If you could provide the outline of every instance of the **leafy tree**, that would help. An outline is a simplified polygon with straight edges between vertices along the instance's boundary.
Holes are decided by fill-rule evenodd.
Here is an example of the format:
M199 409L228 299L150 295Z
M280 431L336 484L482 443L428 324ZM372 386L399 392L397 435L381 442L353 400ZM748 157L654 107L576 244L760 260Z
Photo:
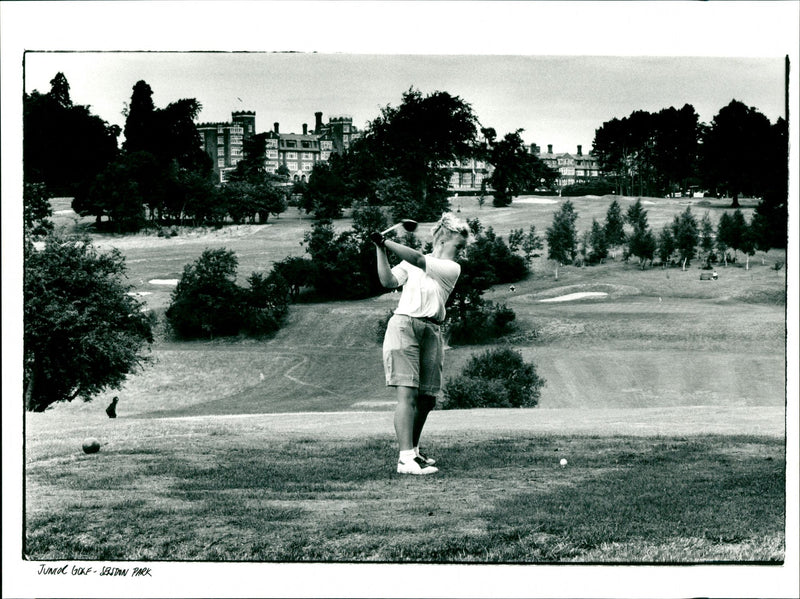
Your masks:
M522 240L522 247L524 258L526 265L530 266L531 261L535 254L535 251L543 248L542 238L537 235L535 225L530 225L528 232Z
M596 130L593 145L593 153L597 156L602 171L614 181L620 194L658 195L673 191L676 187L685 188L689 179L694 175L694 167L701 130L696 112L692 106L687 104L678 110L673 107L663 109L656 114L639 110L622 119L616 118L606 122Z
M147 152L134 152L123 155L118 160L108 165L95 179L85 200L77 198L73 201L73 209L82 216L95 215L99 227L102 217L107 217L109 221L108 227L118 232L136 232L146 223L145 206L149 206L151 213L158 215L161 211L168 186L168 173L157 162L155 157Z
M242 290L236 284L238 259L232 250L218 249L206 249L194 263L185 266L181 278L172 293L170 305L166 312L166 316L176 334L182 338L225 336L237 335L241 327L244 298Z
M643 270L648 259L652 262L657 245L655 237L650 229L647 217L647 211L643 208L640 197L636 202L628 208L626 215L626 221L632 226L633 230L631 234L627 236L628 252L629 255L637 256L640 260L640 265Z
M748 107L738 100L733 100L716 114L704 137L702 147L702 173L706 184L712 188L720 188L731 195L733 208L739 207L739 194L759 194L769 187L770 159L774 154L766 150L774 140L769 119L753 107Z
M126 270L123 255L117 249L101 254L86 237L66 236L52 233L46 237L44 249L37 251L30 242L24 246L24 384L26 410L43 411L54 403L82 397L85 402L107 388L118 389L129 374L150 360L143 350L153 342L150 320L139 302L127 293L131 287L125 284Z
M655 115L655 132L654 159L658 175L658 188L663 192L687 189L689 180L695 175L696 165L699 149L699 138L700 134L699 117L692 105L686 104L679 110L673 107L663 109Z
M593 218L589 239L591 250L588 258L591 263L602 262L607 258L609 251L609 247L607 242L604 227Z
M209 174L212 170L212 160L205 151L202 144L202 140L195 123L197 117L202 109L202 105L195 99L185 99L172 102L162 109L156 110L156 140L157 144L154 153L163 163L175 162L179 168L204 174Z
M766 193L755 209L751 224L756 245L760 250L767 251L772 248L786 248L788 236L788 192L778 189L772 189Z
M610 246L617 246L623 244L625 240L624 223L619 202L615 198L609 206L605 217L604 230L606 241Z
M496 284L515 282L523 278L528 273L523 257L513 253L503 240L502 236L497 236L492 227L488 227L474 238L473 242L468 245L466 251L466 259L469 263L474 277L479 278L486 281L487 287Z
M297 256L287 257L273 265L273 272L281 276L288 286L290 300L291 299L296 301L299 296L301 288L311 285L314 273L313 263L309 259Z
M523 129L518 129L512 133L508 133L498 141L496 131L492 128L482 128L481 132L487 142L486 161L493 165L494 169L487 181L494 190L493 206L500 207L510 205L514 197L527 190L534 189L541 183L546 186L552 188L558 176L556 172L549 167L536 156L528 152L520 135Z
M727 241L728 246L734 250L734 255L737 250L745 250L750 241L749 227L743 214L740 209L736 209L733 213Z
M62 73L58 73L51 82L51 91L44 95L35 90L23 96L23 175L25 183L43 183L50 194L80 197L86 194L93 178L118 156L119 126L109 125L99 117L92 114L88 106L74 105L70 99L68 82Z
M756 208L751 226L754 237L754 241L759 249L766 251L772 248L786 248L788 235L788 183L789 179L788 164L789 149L788 144L788 123L780 117L770 131L771 142L765 150L767 154L765 159L768 164L765 176L768 183L763 196Z
M255 185L246 181L229 181L222 185L220 189L220 196L223 202L228 215L235 224L240 224L248 220L252 222L255 218L256 213L255 200Z
M674 218L672 226L672 230L676 248L680 255L684 269L696 255L696 249L699 243L699 232L697 223L695 217L691 212L691 208L687 206L686 210Z
M126 120L124 128L125 141L122 148L128 152L136 152L141 151L153 153L157 152L156 119L156 109L152 97L152 89L145 81L141 80L134 85L130 103L127 108Z
M700 223L700 248L706 255L706 259L709 264L712 260L715 245L714 232L714 228L708 212L706 212L703 216Z
M345 183L332 165L325 162L320 162L315 165L309 178L304 195L303 207L307 213L314 212L316 218L341 218L343 210L350 200Z
M316 291L323 297L334 299L352 299L366 297L376 288L372 278L364 269L362 255L366 255L367 242L351 229L337 234L330 219L319 219L314 222L311 232L305 232L303 243L306 247L306 251L311 257L313 272L312 283ZM373 263L369 272L376 271ZM373 275L377 280L377 272Z
M648 259L652 262L657 245L656 240L651 230L648 228L635 228L628 240L628 251L630 255L637 256L640 260L640 265L643 270Z
M401 104L397 107L389 105L381 109L381 115L368 124L361 150L370 154L381 165L384 175L379 175L382 179L397 177L405 183L410 193L410 200L407 207L395 206L395 214L421 221L434 220L448 207L447 188L449 177L447 165L460 158L472 155L477 134L477 120L470 105L459 97L438 91L426 96L412 88L403 95Z
M628 207L625 220L629 225L635 229L637 228L646 229L648 226L647 212L642 205L641 198L637 198L637 201L632 205Z
M725 265L727 265L727 251L730 246L729 244L733 237L732 228L733 230L733 220L731 214L725 211L720 217L717 228L717 238L716 242L717 248L723 257Z
M457 259L462 268L459 280L448 301L448 318L447 328L451 344L481 343L508 334L517 315L509 308L483 299L483 293L493 285L518 281L527 275L527 268L523 258L513 253L500 236L496 235L492 228L484 228L477 218L467 220L475 239Z
M577 253L577 236L575 225L578 216L571 201L566 199L562 204L559 210L554 213L552 225L546 229L546 237L548 245L548 258L561 263L572 263Z
M216 223L221 221L225 215L220 209L223 203L214 181L211 176L194 171L180 170L176 174L169 192L164 198L163 209L163 216L182 223L186 219L191 219L192 223L196 226L209 222Z
M243 327L250 335L259 336L272 334L278 330L288 313L290 292L289 284L280 273L274 270L266 276L259 272L252 272L248 279L249 287L244 294L244 312L242 320Z
M675 239L673 235L673 230L671 225L665 224L660 233L657 242L657 248L658 254L663 266L666 267L668 264L672 255L676 249Z
M49 234L53 229L53 224L50 219L53 214L52 208L49 201L49 197L45 185L41 183L25 183L23 192L24 214L24 231L26 236L34 237L39 237Z

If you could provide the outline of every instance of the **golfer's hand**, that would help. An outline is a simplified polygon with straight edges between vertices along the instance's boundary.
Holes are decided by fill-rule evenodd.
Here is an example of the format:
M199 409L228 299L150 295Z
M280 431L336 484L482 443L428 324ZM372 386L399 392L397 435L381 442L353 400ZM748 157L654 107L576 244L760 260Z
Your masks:
M382 234L378 232L372 232L369 236L371 241L378 247L384 247L385 240Z

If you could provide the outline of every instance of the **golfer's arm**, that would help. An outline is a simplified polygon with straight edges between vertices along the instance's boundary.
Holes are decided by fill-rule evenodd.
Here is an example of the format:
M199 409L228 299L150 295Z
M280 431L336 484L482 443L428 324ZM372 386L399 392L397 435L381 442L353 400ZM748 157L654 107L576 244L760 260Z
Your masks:
M387 288L396 288L399 286L399 282L392 272L388 260L385 249L380 247L376 247L377 257L377 266L379 279L382 285Z
M426 270L426 264L424 256L421 252L390 240L385 240L385 247L403 260L423 270Z

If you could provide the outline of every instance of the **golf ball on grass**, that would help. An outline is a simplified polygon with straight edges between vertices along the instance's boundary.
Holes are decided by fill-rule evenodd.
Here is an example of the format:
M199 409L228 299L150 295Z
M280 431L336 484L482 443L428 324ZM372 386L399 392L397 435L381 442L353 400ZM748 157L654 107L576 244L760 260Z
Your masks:
M567 466L568 462L565 458L562 458L559 463L561 464L559 465L563 468Z
M82 446L84 453L90 454L99 452L101 446L99 441L95 438L89 437L84 440Z

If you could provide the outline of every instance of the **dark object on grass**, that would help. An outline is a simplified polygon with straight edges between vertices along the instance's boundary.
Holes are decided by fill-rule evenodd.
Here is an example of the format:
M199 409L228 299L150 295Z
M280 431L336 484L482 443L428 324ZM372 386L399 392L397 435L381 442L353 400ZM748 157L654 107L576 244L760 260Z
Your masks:
M106 412L109 418L116 418L117 414L116 413L116 407L119 399L116 395L112 401L106 409Z
M91 454L99 452L101 446L99 441L94 438L90 437L85 439L82 445L83 452L87 454Z

